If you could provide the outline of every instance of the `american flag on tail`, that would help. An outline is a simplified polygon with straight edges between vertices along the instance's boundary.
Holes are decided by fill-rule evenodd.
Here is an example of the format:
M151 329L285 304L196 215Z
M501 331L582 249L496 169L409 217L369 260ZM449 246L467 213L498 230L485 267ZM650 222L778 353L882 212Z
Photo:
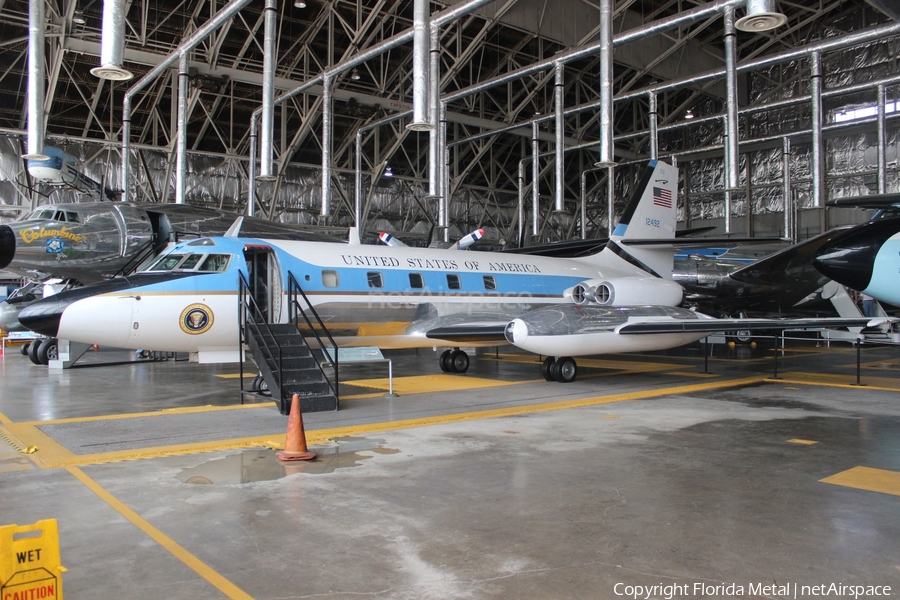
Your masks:
M670 190L658 187L653 187L653 204L668 209L672 208L672 195Z

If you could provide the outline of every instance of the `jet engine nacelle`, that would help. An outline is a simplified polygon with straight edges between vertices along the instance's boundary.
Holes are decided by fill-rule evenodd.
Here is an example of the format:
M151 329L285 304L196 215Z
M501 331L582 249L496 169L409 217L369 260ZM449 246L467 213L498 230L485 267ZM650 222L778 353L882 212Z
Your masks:
M623 277L617 278L588 280L577 285L566 293L578 305L622 306L656 304L660 305L675 306L681 303L683 296L683 288L673 281L658 278L642 277Z

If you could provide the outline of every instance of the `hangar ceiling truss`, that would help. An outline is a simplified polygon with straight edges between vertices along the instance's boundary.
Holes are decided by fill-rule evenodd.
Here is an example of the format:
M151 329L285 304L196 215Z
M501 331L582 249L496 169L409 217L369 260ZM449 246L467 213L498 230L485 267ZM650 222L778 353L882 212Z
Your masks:
M335 201L332 214L320 219L315 198L297 182L316 179L322 151L322 88L298 95L276 108L274 156L278 178L259 187L256 211L271 218L332 226L351 225L356 131L411 105L412 47L410 43L387 52L338 77L335 83L333 150ZM260 106L263 63L263 2L256 0L197 47L190 55L191 83L187 145L196 177L187 189L190 200L241 210L247 200L250 114ZM451 225L461 232L479 226L494 227L507 242L515 242L519 162L531 157L529 118L553 112L554 72L550 69L466 97L448 107L448 139L452 142L518 123L526 123L522 129L455 145L449 153L452 198ZM117 182L122 129L122 99L130 83L99 80L89 70L99 64L103 0L49 0L46 5L46 130L49 143L65 147L94 168L106 182ZM593 0L499 0L441 30L440 89L445 94L597 41L599 9ZM281 94L349 57L412 27L413 0L307 0L305 9L290 1L278 3L275 86ZM410 229L418 223L433 223L436 207L427 195L428 135L407 131L402 120L365 130L362 157L368 222ZM616 96L662 82L723 67L724 63L722 16L715 16L615 49L613 86ZM132 112L133 184L139 199L171 202L175 159L177 69L170 69L136 97ZM737 61L748 60L890 21L887 17L859 0L797 0L777 3L789 22L775 31L738 35ZM133 0L127 3L125 65L139 79L226 4L221 0ZM0 114L0 131L21 140L26 126L28 0L0 1ZM583 145L584 149L567 153L565 172L566 214L542 222L544 237L575 236L581 174L593 167L597 150L586 147L598 138L599 116L595 109L565 116L566 146ZM679 122L688 108L719 112L724 102L724 83L720 80L681 87L658 94L659 126ZM685 12L705 3L688 0L621 0L614 3L614 28L618 33ZM598 95L598 55L565 64L564 104L568 109L595 101ZM647 129L650 121L646 97L616 103L614 126L617 136ZM648 136L640 134L617 144L616 155L624 161L648 157ZM773 80L768 72L753 75L767 79L764 97L782 98L796 80ZM551 160L542 160L538 185L545 200L554 186ZM605 193L605 174L587 176L587 194L594 198ZM541 124L542 152L552 151L553 127ZM712 125L698 145L721 139L721 127ZM598 205L586 218L599 229L604 209ZM430 2L432 13L447 7L444 3ZM381 181L388 165L396 179Z

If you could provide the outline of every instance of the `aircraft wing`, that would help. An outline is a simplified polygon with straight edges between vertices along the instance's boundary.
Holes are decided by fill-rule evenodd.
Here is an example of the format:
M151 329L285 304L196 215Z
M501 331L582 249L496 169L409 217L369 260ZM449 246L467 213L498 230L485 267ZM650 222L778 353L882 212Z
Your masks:
M872 194L859 196L839 198L828 202L827 205L831 207L843 207L888 210L900 208L900 194L896 193L889 193L885 194Z
M670 246L674 248L704 248L712 246L721 247L734 247L742 245L761 244L784 243L783 238L773 237L728 238L683 238L679 237L674 240L646 239L637 239L623 240L622 244L633 246Z
M895 318L878 317L874 318L860 317L858 318L807 318L785 319L709 319L685 321L647 321L626 323L616 328L616 333L624 335L637 335L694 332L707 332L711 333L742 330L777 330L781 331L799 329L831 329L843 327L876 327L899 321Z
M426 333L426 337L430 339L437 339L457 343L488 343L495 342L499 344L508 344L504 334L508 321L491 323L480 323L460 324L429 329Z

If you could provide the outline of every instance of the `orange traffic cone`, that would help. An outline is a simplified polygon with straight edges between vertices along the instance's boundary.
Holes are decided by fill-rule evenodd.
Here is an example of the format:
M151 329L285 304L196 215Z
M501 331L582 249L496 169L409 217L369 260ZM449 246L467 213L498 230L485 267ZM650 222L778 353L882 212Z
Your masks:
M289 415L285 447L283 451L279 451L275 454L279 460L286 461L310 460L316 457L315 453L308 451L300 406L300 402L298 394L293 394L291 407Z

